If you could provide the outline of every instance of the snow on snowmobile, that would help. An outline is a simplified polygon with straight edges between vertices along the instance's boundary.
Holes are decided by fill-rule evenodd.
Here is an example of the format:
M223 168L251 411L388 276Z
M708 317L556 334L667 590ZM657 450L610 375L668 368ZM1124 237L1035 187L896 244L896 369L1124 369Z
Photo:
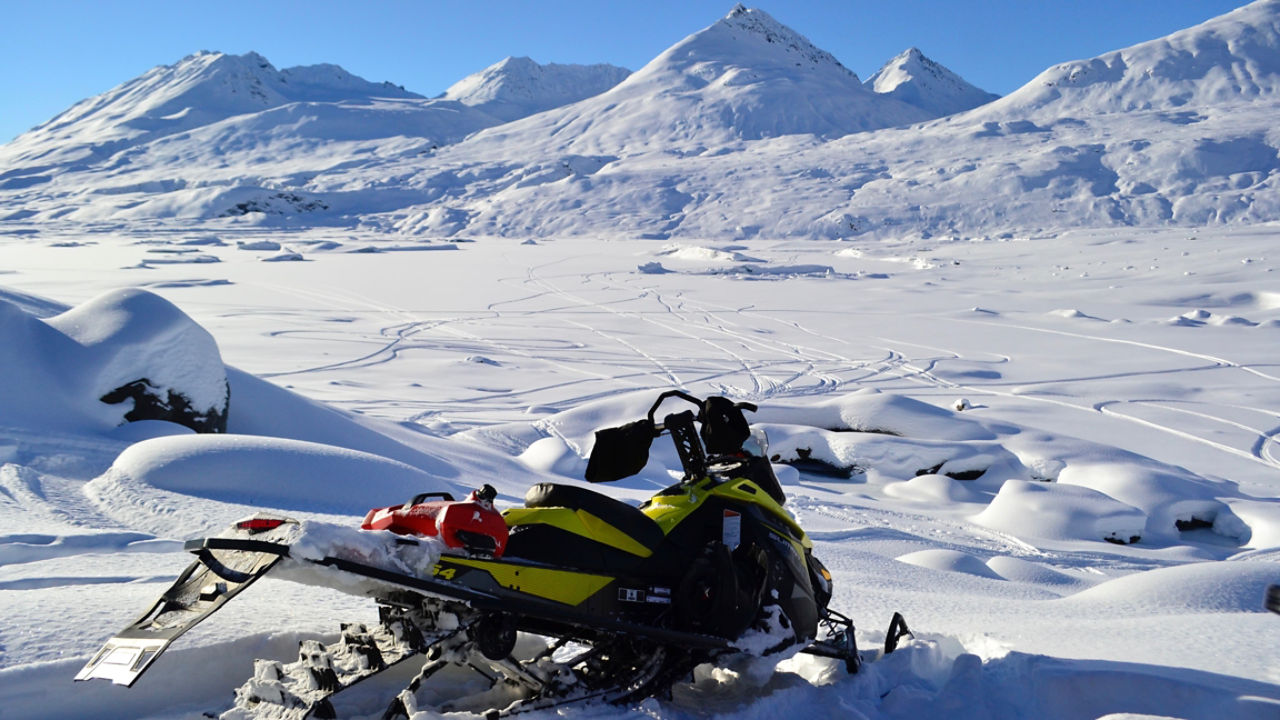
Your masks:
M743 414L756 406L713 396L704 401L678 390L661 393L643 420L597 431L584 478L593 483L615 481L641 472L654 439L666 433L674 442L685 475L639 508L578 485L536 483L525 496L525 507L496 512L490 486L457 503L445 494L415 496L409 503L370 511L358 533L389 552L332 552L307 536L306 523L263 513L241 521L221 535L187 542L196 559L150 609L104 645L75 677L132 685L174 640L264 575L343 589L376 599L378 624L345 624L337 642L302 641L297 661L259 660L224 718L335 718L335 704L350 687L418 656L422 664L382 717L407 718L417 710L419 693L428 679L447 667L467 667L484 677L480 691L434 706L440 712L467 710L493 717L589 700L623 704L665 695L696 666L744 652L760 655L796 650L843 661L850 673L862 664L851 620L827 607L832 595L831 575L812 552L812 542L783 506L786 498L767 458L764 434L751 429ZM910 630L896 612L883 645L888 654ZM654 419L663 402L675 398L696 407Z

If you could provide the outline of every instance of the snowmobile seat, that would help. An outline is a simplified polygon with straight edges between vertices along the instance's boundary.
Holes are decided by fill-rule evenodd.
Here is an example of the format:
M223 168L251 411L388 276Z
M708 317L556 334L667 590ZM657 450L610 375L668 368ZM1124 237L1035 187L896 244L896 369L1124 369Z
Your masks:
M526 509L508 510L505 516L512 530L503 557L517 558L555 565L567 565L579 570L604 574L626 573L636 568L652 556L664 539L664 534L656 523L637 508L586 488L540 482L526 493Z
M630 537L652 552L665 538L659 526L638 508L598 492L585 488L553 483L537 483L526 492L525 506L530 508L551 507L564 507L575 510L582 510L602 520Z

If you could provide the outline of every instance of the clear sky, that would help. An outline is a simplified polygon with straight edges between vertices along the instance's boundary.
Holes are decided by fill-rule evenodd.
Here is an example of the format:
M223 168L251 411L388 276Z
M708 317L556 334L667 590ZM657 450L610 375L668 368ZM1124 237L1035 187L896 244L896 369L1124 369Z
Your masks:
M390 81L426 96L438 95L456 80L509 56L528 56L541 63L610 63L636 70L670 45L712 23L733 9L732 0L305 0L0 0L0 142L5 142L86 97L101 93L158 65L171 64L194 51L260 52L278 68L331 62L371 81ZM761 8L829 52L864 79L890 58L912 45L980 87L1005 95L1054 63L1101 54L1188 27L1244 4L1241 0L758 0L743 4Z

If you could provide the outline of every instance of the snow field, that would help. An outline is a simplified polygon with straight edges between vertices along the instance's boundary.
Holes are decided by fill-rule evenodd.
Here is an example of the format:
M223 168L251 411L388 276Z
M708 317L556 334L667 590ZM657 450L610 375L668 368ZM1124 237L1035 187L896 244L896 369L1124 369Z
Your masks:
M762 286L743 275L638 274L633 259L663 252L656 242L611 243L608 252L572 239L534 245L466 244L449 253L312 253L313 262L272 266L229 243L201 247L221 260L210 275L172 264L147 271L150 284L212 333L229 368L232 434L207 437L158 420L105 429L86 420L93 397L69 396L60 431L6 430L0 506L9 527L0 551L0 591L14 619L0 633L4 673L27 682L54 682L150 601L186 561L175 544L261 508L301 516L316 527L353 528L369 507L403 502L411 492L495 484L501 506L517 505L532 481L579 482L595 429L642 416L658 389L672 384L757 402L789 503L835 576L835 607L855 618L862 647L874 648L893 609L904 611L918 639L852 679L810 658L787 661L774 679L749 682L720 670L679 691L676 701L638 708L678 718L713 703L727 716L751 717L793 703L883 718L913 717L924 708L996 718L1083 717L1120 711L1172 717L1267 716L1280 677L1270 656L1276 618L1261 612L1261 592L1277 579L1274 540L1280 532L1266 409L1278 389L1267 361L1272 308L1243 253L1265 258L1265 232L1201 236L1099 233L1008 244L942 244L909 253L947 261L894 265L877 281L791 276ZM266 580L180 642L227 681L190 694L191 707L220 708L260 651L227 639L261 644L280 630L325 634L372 611L346 588L319 590ZM80 304L139 270L102 272L98 255L125 257L146 249L111 236L93 236L88 256L29 242L30 254L10 255L27 288L53 290L78 277L65 296ZM1099 296L1093 278L1052 274L1078 260L1081 245L1094 249L1087 262L1123 268L1131 255L1196 253L1204 276L1174 289L1151 274ZM841 246L750 243L736 251L767 264L842 264L841 273L874 268L873 257L835 254ZM659 442L641 475L600 489L635 502L674 480L675 452ZM1199 306L1232 307L1260 325L1169 325L1162 320ZM158 718L181 717L181 705L146 677L126 705ZM7 290L8 312L25 326L62 313L58 305ZM1106 681L1094 705L1058 707L1073 691ZM12 377L49 362L28 351L6 368ZM381 245L384 239L320 236L306 244ZM86 696L71 693L50 711L72 717ZM463 284L404 283L412 277L468 278ZM597 707L577 714L616 717L628 711ZM11 693L19 717L41 715ZM1105 542L1133 531L1142 537L1132 545ZM40 268L45 256L65 258L56 272Z

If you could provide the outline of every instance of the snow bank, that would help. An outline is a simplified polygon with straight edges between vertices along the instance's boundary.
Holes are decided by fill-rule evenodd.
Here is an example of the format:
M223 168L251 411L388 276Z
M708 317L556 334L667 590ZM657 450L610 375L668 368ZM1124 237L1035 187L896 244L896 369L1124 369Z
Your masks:
M1053 603L1092 607L1096 612L1118 615L1144 615L1178 613L1264 613L1263 600L1267 586L1280 581L1280 567L1271 562L1253 561L1195 563L1140 572L1109 580Z
M234 368L228 368L227 373L236 402L236 411L228 421L228 432L291 439L340 447L381 456L404 463L441 478L456 478L460 473L454 462L443 458L431 449L440 446L440 440L389 423L351 413L320 403ZM473 453L493 462L501 462L497 455L478 449Z
M752 417L753 421L781 424L804 425L838 431L877 433L934 440L968 441L973 440L994 440L996 435L979 423L949 410L901 395L882 392L867 388L809 405L792 405L770 402Z

